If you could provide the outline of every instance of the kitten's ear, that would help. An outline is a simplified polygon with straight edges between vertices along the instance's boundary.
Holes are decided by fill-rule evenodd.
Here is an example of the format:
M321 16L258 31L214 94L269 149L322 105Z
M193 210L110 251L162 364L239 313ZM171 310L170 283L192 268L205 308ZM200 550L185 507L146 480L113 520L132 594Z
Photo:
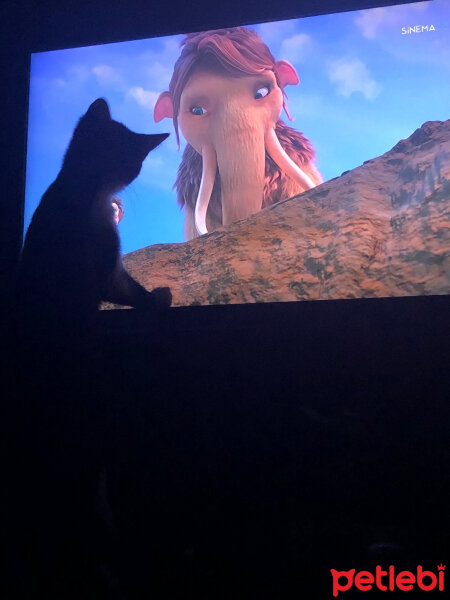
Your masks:
M147 153L151 151L164 141L169 135L168 133L163 133L161 134L143 134L143 138L145 138L145 147L147 151Z
M109 107L105 99L99 98L93 102L90 106L85 116L89 118L93 118L97 120L110 120L111 118Z

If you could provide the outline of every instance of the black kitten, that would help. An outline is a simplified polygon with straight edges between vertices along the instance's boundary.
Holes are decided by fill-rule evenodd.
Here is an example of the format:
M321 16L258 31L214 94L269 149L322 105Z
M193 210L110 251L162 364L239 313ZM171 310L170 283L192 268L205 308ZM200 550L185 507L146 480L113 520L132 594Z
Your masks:
M164 140L169 134L146 135L134 133L120 123L112 120L107 102L103 99L96 99L78 122L66 153L60 173L45 193L33 217L26 236L19 273L19 287L22 304L31 307L34 315L64 316L69 319L96 310L102 300L140 308L163 308L171 305L171 295L169 288L157 288L149 293L124 270L120 255L120 242L112 205L112 196L136 179L146 155Z

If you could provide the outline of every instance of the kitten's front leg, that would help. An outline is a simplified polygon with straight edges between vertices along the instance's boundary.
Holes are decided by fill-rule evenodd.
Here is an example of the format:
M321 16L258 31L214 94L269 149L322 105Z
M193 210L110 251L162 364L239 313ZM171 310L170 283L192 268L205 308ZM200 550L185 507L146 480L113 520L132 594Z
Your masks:
M169 287L158 287L153 289L150 293L151 299L153 304L157 310L163 310L170 307L172 303L172 295L171 291Z
M148 291L128 274L121 264L116 267L110 286L105 292L103 300L115 303L134 307L138 309L149 310L163 310L170 307L172 302L172 295L169 287L159 287L150 292Z

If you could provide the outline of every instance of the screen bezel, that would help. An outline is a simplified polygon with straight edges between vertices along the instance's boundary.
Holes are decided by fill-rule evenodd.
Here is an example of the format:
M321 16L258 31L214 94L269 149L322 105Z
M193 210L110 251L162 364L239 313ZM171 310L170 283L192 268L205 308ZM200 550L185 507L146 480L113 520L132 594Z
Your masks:
M82 15L73 23L71 19L69 2L65 11L55 11L52 21L45 23L39 34L39 27L29 25L29 35L24 37L18 49L22 68L21 95L18 107L22 107L22 154L16 172L21 172L20 189L20 215L16 213L17 218L16 237L11 245L16 261L22 244L24 211L26 146L29 83L31 55L37 52L104 44L171 35L224 27L260 23L387 6L412 3L411 1L347 0L338 4L335 0L319 0L313 6L309 3L301 6L290 0L281 6L242 5L235 0L224 8L215 10L205 0L201 0L198 12L186 19L188 8L181 3L175 7L178 11L163 6L153 7L151 19L139 19L139 12L144 7L136 0L127 4L128 13L134 15L127 20L121 18L120 10L115 8L107 28L102 20L100 3L94 7L90 27L83 27ZM258 305L251 304L222 306L178 307L171 309L170 315L176 311L179 316L175 321L171 318L163 317L162 321L166 326L185 329L191 315L197 326L203 315L210 326L228 321L233 326L245 326L265 321L268 315L290 315L295 318L296 311L310 311L302 305L317 304L317 311L325 311L331 303L348 304L355 308L355 303L359 303L370 312L376 303L388 303L393 307L418 302L426 310L427 301L432 306L435 301L420 297L297 301ZM108 331L117 327L121 332L128 327L132 329L160 327L155 320L128 310L99 311L99 321ZM439 296L438 305L448 301ZM203 4L208 5L209 10L202 10ZM214 311L218 316L217 320L213 315Z

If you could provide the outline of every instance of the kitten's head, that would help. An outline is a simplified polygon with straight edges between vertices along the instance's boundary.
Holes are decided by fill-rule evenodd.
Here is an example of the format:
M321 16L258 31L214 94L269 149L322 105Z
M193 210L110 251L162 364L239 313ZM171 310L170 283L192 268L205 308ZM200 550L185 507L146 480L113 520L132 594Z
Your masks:
M132 182L139 174L143 161L150 151L160 144L170 134L136 134L119 122L112 120L107 102L101 97L92 103L85 115L79 120L64 159L62 172L75 178L90 181L94 185L107 188L109 192L116 192Z

